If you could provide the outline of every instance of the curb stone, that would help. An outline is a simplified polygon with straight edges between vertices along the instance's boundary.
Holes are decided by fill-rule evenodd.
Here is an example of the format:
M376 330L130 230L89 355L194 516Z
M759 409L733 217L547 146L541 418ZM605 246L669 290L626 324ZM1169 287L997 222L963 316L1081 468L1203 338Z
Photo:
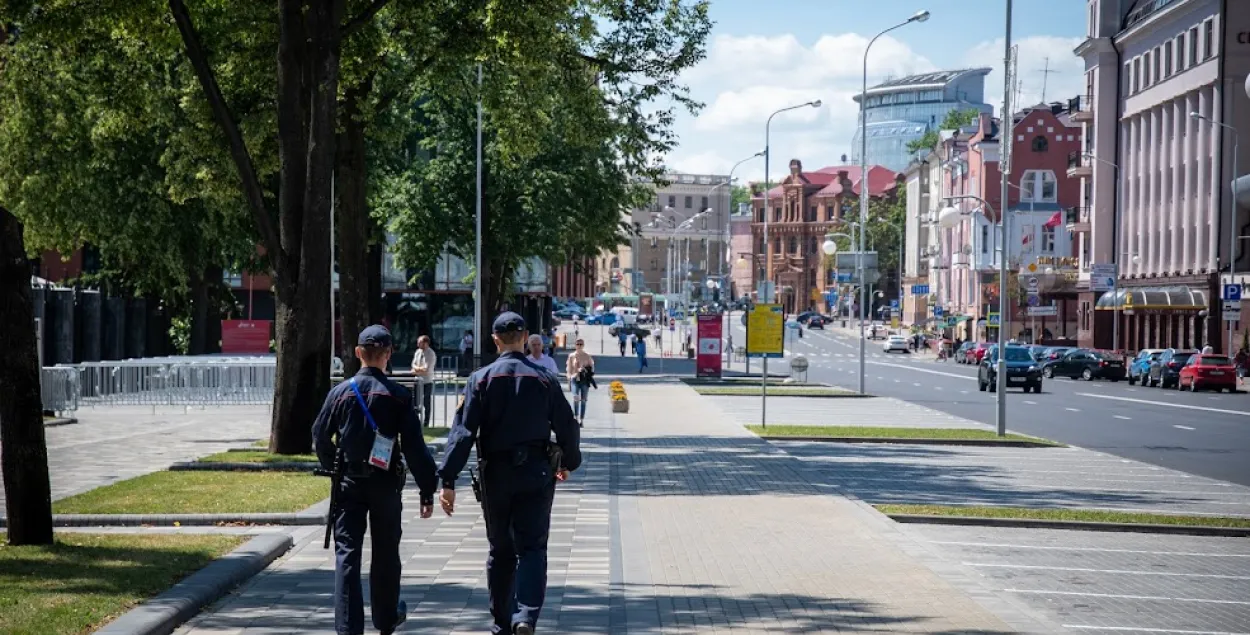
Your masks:
M224 524L284 525L295 526L322 525L326 523L326 515L324 510L316 512L310 510L294 513L207 514L53 514L53 527L101 527L170 526L176 523L182 526L212 526ZM7 526L7 518L0 518L0 529Z
M1017 441L990 439L961 439L927 438L858 437L822 437L800 436L773 436L765 434L759 434L760 438L770 441L788 441L842 443L873 443L915 445L973 446L1039 448L1058 449L1066 446L1030 441Z
M95 635L166 635L173 632L176 627L198 614L201 608L214 602L240 583L257 574L293 546L293 538L286 534L257 536L184 579L163 593L125 613L115 620L97 631Z
M60 417L46 420L44 422L44 427L53 427L78 423L78 419L74 417Z
M1250 537L1250 527L1237 528L1233 527L1211 527L1207 526L1130 523L1004 518L988 518L961 516L947 516L900 514L885 514L898 523L913 524L933 524L1046 529L1058 529L1107 532L1139 533L1225 537Z

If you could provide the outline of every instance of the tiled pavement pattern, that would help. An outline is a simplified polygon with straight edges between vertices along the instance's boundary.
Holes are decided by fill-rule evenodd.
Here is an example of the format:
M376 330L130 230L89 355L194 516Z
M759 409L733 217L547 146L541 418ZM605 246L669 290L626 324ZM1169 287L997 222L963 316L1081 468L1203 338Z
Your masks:
M174 462L189 460L234 447L244 447L258 439L267 437L270 424L269 409L262 406L233 406L204 409L160 407L118 407L84 408L76 413L79 423L46 428L52 496L55 500L104 485L166 468ZM3 509L3 488L0 484L0 509Z
M1026 613L997 607L994 615L880 534L884 521L844 498L826 495L805 481L800 463L719 416L716 410L683 385L631 384L631 414L610 416L605 392L594 395L585 430L586 466L558 488L551 547L549 593L539 631L555 633L761 633L889 632L968 633L1049 632ZM402 551L405 560L403 596L409 601L410 619L403 632L443 633L484 632L487 623L484 569L486 546L480 514L466 488L456 517L407 520ZM289 555L179 631L181 635L332 632L332 563L317 534L300 541ZM406 492L407 509L415 511L415 491Z
M769 424L802 425L961 428L990 429L984 425L974 421L897 399L875 397L805 398L799 397L769 396L766 406ZM760 423L760 397L728 396L709 397L707 398L727 416L743 424L755 425Z
M1038 507L1071 507L1126 510L1153 513L1180 513L1206 515L1250 516L1250 488L1187 474L1076 447L1033 449L1003 447L931 446L889 444L838 444L780 441L775 444L804 462L819 481L871 503L912 503Z
M1250 539L1234 538L1105 533L1027 529L906 525L902 530L947 559L976 571L980 583L1028 603L1070 633L1215 633L1236 634L1250 631Z

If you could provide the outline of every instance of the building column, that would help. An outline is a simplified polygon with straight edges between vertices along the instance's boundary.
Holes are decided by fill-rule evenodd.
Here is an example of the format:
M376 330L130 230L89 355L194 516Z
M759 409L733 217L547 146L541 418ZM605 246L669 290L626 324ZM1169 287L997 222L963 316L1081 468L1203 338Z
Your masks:
M1121 178L1126 179L1121 185L1121 192L1125 198L1121 205L1123 215L1122 233L1126 235L1122 243L1125 247L1124 251L1139 253L1142 230L1138 209L1140 198L1139 192L1141 163L1140 144L1141 125L1139 116L1134 116L1128 121L1129 132L1127 136L1130 146L1128 151L1124 155ZM1133 263L1130 257L1127 268L1135 275L1140 272L1140 263Z
M1193 235L1195 228L1194 186L1196 149L1195 144L1198 121L1187 115L1197 110L1194 93L1188 93L1185 97L1186 126L1182 149L1183 174L1182 197L1182 223L1179 229L1182 236L1182 246L1179 269L1183 274L1194 268L1193 246Z
M1170 271L1170 236L1174 220L1171 214L1171 154L1173 130L1174 126L1172 108L1165 102L1157 106L1160 112L1161 132L1157 149L1158 157L1158 168L1157 173L1159 186L1156 213L1159 218L1159 238L1155 272L1162 274Z
M1219 255L1218 236L1218 217L1222 175L1221 171L1223 151L1223 128L1217 125L1208 125L1212 139L1210 195L1210 201L1206 209L1206 237L1208 242L1209 258L1209 268L1212 272L1218 270L1217 260ZM1211 119L1218 123L1222 123L1222 108L1215 107L1221 103L1222 95L1220 84L1216 83L1212 86ZM1216 319L1208 315L1214 325Z
M1173 126L1170 142L1171 162L1169 174L1170 190L1168 205L1172 222L1169 228L1170 250L1168 261L1169 271L1179 274L1182 270L1181 261L1182 254L1181 229L1186 224L1182 212L1182 202L1183 170L1181 162L1181 149L1184 138L1184 131L1190 119L1188 113L1182 112L1180 99L1173 99L1171 103Z
M1160 204L1160 182L1159 175L1162 163L1161 140L1163 128L1161 110L1157 105L1149 111L1150 129L1145 147L1152 150L1147 152L1146 196L1142 210L1148 217L1150 225L1147 252L1141 258L1147 265L1145 270L1149 273L1159 272L1160 262L1162 223Z

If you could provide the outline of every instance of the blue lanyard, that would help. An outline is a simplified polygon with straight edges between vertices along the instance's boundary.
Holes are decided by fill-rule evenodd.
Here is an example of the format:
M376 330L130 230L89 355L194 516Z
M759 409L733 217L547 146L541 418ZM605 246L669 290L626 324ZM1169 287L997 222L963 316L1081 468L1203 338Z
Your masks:
M378 428L357 386L356 380L353 377L350 381L351 387L360 405L369 424L376 433Z

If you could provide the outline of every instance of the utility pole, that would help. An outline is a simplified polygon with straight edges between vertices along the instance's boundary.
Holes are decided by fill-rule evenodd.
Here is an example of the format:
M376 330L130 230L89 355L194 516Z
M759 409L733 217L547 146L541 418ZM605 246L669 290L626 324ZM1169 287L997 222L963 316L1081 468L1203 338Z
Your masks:
M1044 70L1039 71L1043 76L1043 83L1041 97L1042 102L1046 103L1046 96L1048 81L1048 75L1058 73L1058 71L1052 70L1049 69L1049 57L1044 57Z

